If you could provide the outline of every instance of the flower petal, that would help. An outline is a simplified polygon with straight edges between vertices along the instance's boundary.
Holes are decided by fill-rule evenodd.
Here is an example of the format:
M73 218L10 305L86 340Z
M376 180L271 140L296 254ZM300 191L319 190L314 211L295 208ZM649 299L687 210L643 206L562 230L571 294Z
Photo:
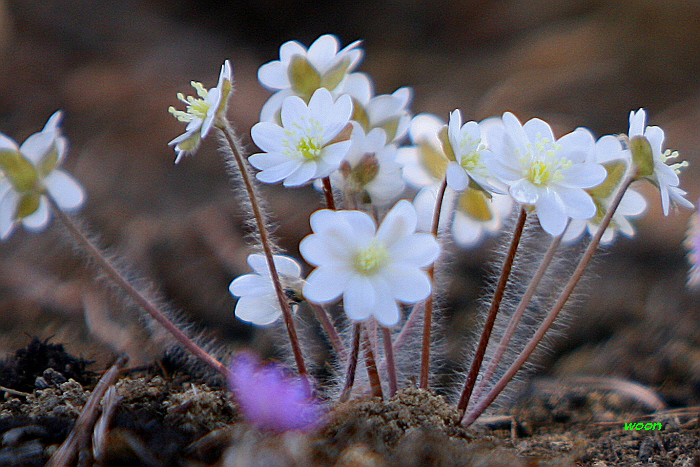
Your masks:
M375 313L376 309L376 295L375 290L371 282L367 277L360 275L354 275L347 281L343 295L343 301L344 311L351 320L356 321L363 321Z
M386 215L377 231L376 239L389 248L396 242L402 238L415 232L417 225L417 216L414 206L407 200L400 200Z
M83 203L85 199L85 193L83 188L72 176L61 170L54 170L44 179L44 183L51 196L62 210L69 211L79 208Z
M424 299L430 294L431 288L430 279L426 273L417 268L409 267L401 267L391 266L386 268L382 275L391 288L392 295L398 300L404 303L412 304Z
M303 296L311 302L322 303L333 301L339 297L345 289L348 282L352 276L350 271L346 268L321 266L313 270L307 278L303 286Z

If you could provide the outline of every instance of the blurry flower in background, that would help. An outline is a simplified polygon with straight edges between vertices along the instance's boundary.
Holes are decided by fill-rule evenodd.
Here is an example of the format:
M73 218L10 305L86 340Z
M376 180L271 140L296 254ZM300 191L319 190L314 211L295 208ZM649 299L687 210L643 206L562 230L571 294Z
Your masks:
M168 144L175 147L177 153L176 164L185 156L194 153L198 148L201 142L208 134L218 119L225 117L228 99L232 89L232 72L230 63L227 59L222 66L217 86L207 91L200 82L191 81L191 85L197 92L199 98L189 96L185 97L181 92L177 94L178 99L187 105L187 111L176 110L172 105L168 111L180 121L187 124L185 133L172 140Z
M687 283L689 287L696 288L700 287L700 213L698 210L700 208L696 208L695 212L690 216L688 230L684 244L688 251L688 259L690 266ZM698 200L698 206L700 206L700 200Z
M352 73L342 87L342 93L349 94L353 99L354 109L352 118L362 126L366 133L375 128L381 128L386 132L388 142L396 142L405 136L409 128L411 120L411 115L408 107L412 98L412 88L404 87L400 88L391 94L374 95L374 86L370 77L364 73Z
M250 254L246 260L255 273L240 276L233 280L228 288L232 295L239 297L235 309L235 315L240 319L258 325L266 325L275 322L282 314L278 298L275 292L266 258L263 254ZM274 255L273 260L283 286L284 290L297 295L301 295L301 265L291 257L279 255Z
M349 121L352 113L352 100L348 95L341 96L335 103L328 89L321 88L316 91L311 98L308 105L298 96L290 96L283 102L281 113L281 126L274 122L260 122L253 126L251 133L253 141L264 152L251 155L248 160L256 168L262 170L255 176L264 183L276 183L283 180L284 186L298 186L317 178L326 177L339 167L351 145Z
M665 136L663 130L657 126L646 126L646 111L640 108L637 112L631 110L629 120L630 124L629 131L629 146L633 160L638 166L641 177L646 177L659 188L664 215L668 215L670 199L677 204L690 209L694 208L693 204L684 198L686 192L678 187L680 181L678 176L682 170L689 164L685 161L667 165L668 162L679 157L678 152L667 150L662 152Z
M440 220L439 233L449 228L456 245L465 248L473 248L479 245L486 236L499 233L504 220L509 216L512 210L513 203L510 196L501 194L493 194L490 199L482 190L475 189L468 187L463 192L446 191L443 206L454 206L454 212L448 209L443 209ZM422 189L416 196L413 203L418 215L418 224L417 231L430 232L432 224L439 186L431 185Z
M229 387L246 420L260 429L280 433L291 430L310 430L317 426L323 413L321 405L313 396L308 383L298 377L288 374L282 366L273 363L263 364L252 352L244 352L235 356L230 364Z
M57 111L49 119L42 131L30 136L20 147L11 139L0 133L0 172L4 175L0 180L0 239L4 240L9 237L16 225L20 223L29 230L36 231L42 230L48 223L50 218L49 204L46 198L47 194L54 200L60 209L67 211L77 210L84 202L85 194L81 185L65 171L57 169L67 153L67 141L61 134L59 125L63 112Z
M439 118L431 114L419 114L412 119L409 126L408 134L413 145L400 148L397 154L397 161L403 168L403 178L411 187L419 189L432 184L440 184L444 178L450 160L445 153L439 136L441 131L446 128L446 124Z
M336 93L351 72L356 68L363 56L363 50L359 47L362 41L356 41L339 51L339 41L335 36L327 34L321 36L307 49L297 41L289 41L280 46L280 60L275 60L261 66L258 72L258 79L262 85L277 92L263 105L260 117L261 121L277 120L279 111L285 99L290 96L298 96L308 103L315 91L320 88L324 88L333 93L334 98L338 97L340 93Z
M596 142L595 151L595 161L603 165L607 172L606 178L600 185L586 190L591 196L597 208L596 215L589 219L572 219L569 224L563 237L563 242L571 242L580 238L586 230L591 235L595 234L610 205L630 163L630 154L628 150L624 149L619 139L614 136L608 135L602 137ZM625 193L607 228L600 241L603 245L612 242L617 232L631 238L635 233L634 227L628 218L638 217L646 211L647 203L643 196L630 187Z
M440 251L440 245L432 234L416 233L417 215L411 203L402 199L388 212L378 229L372 217L362 211L343 211L321 210L312 214L310 220L313 233L302 240L299 249L305 260L316 267L308 277L303 289L304 297L310 301L320 303L333 301L342 295L344 311L351 320L362 321L373 315L383 326L395 326L401 317L397 301L405 303L415 303L426 298L431 292L431 283L426 272L421 270L436 261Z

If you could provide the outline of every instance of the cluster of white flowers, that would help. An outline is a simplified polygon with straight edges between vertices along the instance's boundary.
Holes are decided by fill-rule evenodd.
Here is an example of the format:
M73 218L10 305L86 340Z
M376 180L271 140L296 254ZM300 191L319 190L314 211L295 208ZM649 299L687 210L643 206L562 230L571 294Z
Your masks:
M304 282L303 298L316 303L332 302L342 296L346 315L357 322L373 316L383 325L392 326L401 319L397 302L414 303L430 295L430 283L422 270L435 261L439 248L434 236L415 232L431 232L438 198L443 195L438 234L449 230L457 245L472 248L488 234L498 233L515 204L535 214L545 232L569 242L596 231L628 169L648 152L648 167L638 171L659 187L665 215L670 201L691 208L678 184L678 172L685 164L666 165L678 153L662 152L663 130L646 126L644 109L631 113L629 137L603 136L597 142L591 132L581 127L557 139L548 123L535 117L523 124L509 111L501 117L463 123L460 110L452 111L447 124L434 115L422 114L411 119L408 108L413 93L404 87L389 95L375 96L371 79L366 74L355 71L363 55L359 40L342 49L336 37L325 34L307 48L292 40L280 47L280 59L263 65L257 74L262 85L276 92L262 108L261 121L253 127L252 138L262 152L249 157L261 182L297 186L314 183L320 190L323 178L341 193L350 210L321 210L311 216L312 234L299 245L303 258L315 268ZM242 297L235 312L243 318L263 325L282 313L274 300L262 307L253 299L263 288L241 288L241 277L232 283L231 293ZM638 192L628 189L601 241L610 242L618 232L631 237L635 231L629 219L641 215L648 204ZM391 206L404 192L406 187L419 190L412 204L400 200L388 213L378 229L369 213ZM404 136L409 135L410 143L402 146ZM254 268L261 277L270 273Z

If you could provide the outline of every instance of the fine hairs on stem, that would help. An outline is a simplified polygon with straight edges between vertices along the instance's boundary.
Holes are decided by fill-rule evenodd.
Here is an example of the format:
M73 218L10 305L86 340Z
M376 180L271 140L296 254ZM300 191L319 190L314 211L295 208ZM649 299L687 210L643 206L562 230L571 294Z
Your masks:
M141 308L152 318L167 330L177 341L181 345L207 365L224 376L228 376L228 368L209 354L192 340L155 305L138 291L100 251L85 235L71 217L62 211L51 196L46 196L53 211L77 242L117 286L122 290Z
M638 169L634 164L630 164L625 176L596 232L591 239L578 264L546 318L517 358L496 384L472 410L464 415L462 423L465 427L470 426L491 404L529 358L554 322L569 298L590 261L599 244L601 239L621 201L626 191L637 175Z
M307 376L307 371L293 319L291 307L282 286L273 257L272 247L264 217L259 205L254 183L247 168L240 143L227 119L223 119L223 125L216 127L221 130L231 151L226 153L228 157L232 156L239 170L240 175L245 187L260 238L260 242L265 256L274 288L283 316L290 340L292 350L299 374L303 377Z
M479 383L473 396L474 400L478 400L485 387L490 381L497 368L504 354L507 350L510 342L527 308L555 254L560 244L563 234L553 239L540 265L535 273L509 322L508 326L499 343L495 353L490 360L482 378Z
M503 298L517 250L523 231L527 217L527 211L522 207L514 230L512 241L502 267L500 276L491 303L488 313L471 367L457 407L461 414L464 413L469 402L488 344L491 333L500 307L501 299Z
M428 267L428 275L430 279L432 290L425 302L422 345L421 368L419 388L427 389L429 384L430 358L431 337L433 308L434 302L435 274L434 263ZM437 195L435 208L432 221L431 233L437 237L439 229L439 223L442 210L443 202L447 186L447 179L445 178L441 185Z

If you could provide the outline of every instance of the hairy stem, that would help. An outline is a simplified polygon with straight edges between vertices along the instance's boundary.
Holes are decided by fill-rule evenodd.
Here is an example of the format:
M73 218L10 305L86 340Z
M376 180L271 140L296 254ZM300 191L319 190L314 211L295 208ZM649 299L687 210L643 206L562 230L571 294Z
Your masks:
M435 283L434 276L434 263L427 270L431 284L431 292L425 302L422 343L421 368L419 387L427 390L429 382L430 353L431 339L432 321ZM431 231L438 238L439 222L445 193L447 186L447 181L445 177L438 192L433 217Z
M619 187L610 206L572 275L559 296L548 315L518 357L496 384L481 401L477 403L473 410L465 415L461 423L466 427L470 426L489 406L506 386L529 358L553 323L566 303L590 261L599 244L602 237L622 199L627 189L636 177L637 169L632 165L628 170L623 182Z
M392 343L391 332L389 328L381 326L386 360L388 379L389 377L389 392L390 390L389 398L393 397L397 391L397 375Z
M228 121L224 119L221 125L216 127L222 131L228 144L239 171L248 195L264 253L278 300L284 319L298 371L301 376L306 377L307 372L293 319L291 307L284 292L274 260L270 238L262 211L259 205L255 186L251 178L240 143L233 129Z
M363 348L365 355L365 363L370 383L371 391L373 396L383 399L383 393L381 383L379 376L375 357L372 346L368 329L365 327L363 335Z
M359 351L361 332L361 323L355 323L353 327L352 346L347 368L345 385L338 402L344 402L348 400L353 387L359 355Z
M327 208L332 210L336 210L336 206L334 196L330 179L330 177L322 177L323 189Z
M327 309L323 306L308 302L314 311L314 313L327 335L331 344L341 361L344 361L346 357L346 351L338 332L332 321Z
M75 239L96 262L107 275L112 280L140 307L162 326L186 349L210 367L224 376L228 376L228 370L226 366L217 360L194 342L181 330L154 304L140 293L118 270L100 251L98 247L91 242L81 230L74 220L60 209L53 198L47 193L47 199L56 215Z
M500 305L508 280L527 217L527 213L525 209L521 208L508 252L503 264L500 277L495 290L487 317L467 379L459 401L458 408L460 415L464 413L468 404L481 366Z
M563 234L553 239L538 269L529 284L515 312L511 318L508 326L499 344L495 353L489 362L482 378L477 387L473 399L477 402L484 389L491 379L498 366L502 357L507 349L511 339L517 327L539 284L551 262L560 244Z

